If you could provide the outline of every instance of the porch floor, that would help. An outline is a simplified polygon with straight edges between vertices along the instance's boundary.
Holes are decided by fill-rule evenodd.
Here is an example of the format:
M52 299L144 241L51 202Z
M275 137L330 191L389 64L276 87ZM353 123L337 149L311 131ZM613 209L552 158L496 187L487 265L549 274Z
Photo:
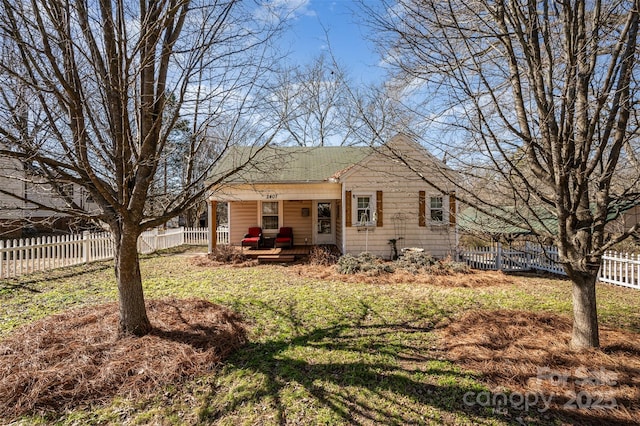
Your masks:
M309 256L312 246L295 246L292 248L262 248L258 249L247 247L243 247L237 246L237 248L241 250L243 254L251 258L257 258L260 256L291 256L298 257Z

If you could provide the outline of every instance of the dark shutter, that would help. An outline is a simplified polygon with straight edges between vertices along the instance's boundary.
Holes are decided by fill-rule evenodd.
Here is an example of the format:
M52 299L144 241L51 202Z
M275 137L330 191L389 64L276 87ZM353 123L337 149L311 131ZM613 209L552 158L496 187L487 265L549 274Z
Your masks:
M426 227L426 192L424 191L419 191L419 204L418 208L419 224L420 227Z
M383 191L377 191L376 194L376 213L377 219L376 226L379 227L383 227Z
M345 191L345 226L347 227L351 227L352 225L352 195L351 191Z

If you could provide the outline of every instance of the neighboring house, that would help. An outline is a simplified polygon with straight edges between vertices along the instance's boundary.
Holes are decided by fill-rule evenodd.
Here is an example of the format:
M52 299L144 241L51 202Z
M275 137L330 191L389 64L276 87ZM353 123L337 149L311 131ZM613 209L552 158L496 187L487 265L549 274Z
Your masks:
M22 227L21 222L23 214L24 202L5 193L0 193L0 238L6 235L11 237L20 236ZM25 190L24 181L24 170L22 164L17 160L6 157L0 157L0 188L8 193L23 195Z
M35 171L31 170L18 160L6 157L0 157L0 188L8 193L0 193L0 238L15 238L40 233L46 233L58 230L68 231L74 219L70 216L62 213L37 208L35 204L23 201L26 199L46 205L58 208L63 208L67 205L62 197L52 190L51 186L44 183ZM66 194L72 198L76 204L89 211L98 211L98 206L91 199L82 187L72 184L68 184L63 187ZM9 194L15 194L23 199L14 197Z
M391 254L390 240L396 240L398 249L405 247L419 247L437 257L443 257L454 252L457 244L456 205L453 190L454 172L405 135L398 135L380 148L358 147L268 147L258 151L254 148L238 148L227 154L216 167L212 176L221 176L245 163L253 156L250 162L213 189L209 199L209 223L216 223L217 202L228 202L228 221L231 244L239 245L249 227L261 226L266 237L274 236L282 226L293 227L294 245L335 244L342 252L355 254L366 251L388 258ZM418 173L437 183L442 192L427 184ZM217 240L210 234L211 249Z
M535 214L528 210L518 211L511 206L506 206L501 208L491 207L485 207L482 212L473 207L468 207L461 210L458 215L458 225L461 233L483 237L496 241L513 241L520 237L530 235L552 235L556 233L558 228L557 217L548 208L540 207L535 208ZM605 231L610 234L616 234L627 230L640 222L640 200L620 201L612 204L607 219Z
M628 204L612 214L611 222L607 224L609 232L614 233L629 229L634 226L640 223L640 201L635 201L635 202ZM633 236L634 241L640 242L640 231Z

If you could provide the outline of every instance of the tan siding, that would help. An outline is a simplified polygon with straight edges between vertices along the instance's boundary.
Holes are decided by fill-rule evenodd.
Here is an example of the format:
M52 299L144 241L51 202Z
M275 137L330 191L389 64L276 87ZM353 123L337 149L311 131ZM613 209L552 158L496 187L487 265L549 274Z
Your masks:
M383 212L384 216L384 227L367 227L368 231L354 226L345 229L346 241L346 251L350 253L358 253L366 250L389 259L391 252L390 239L399 239L396 246L400 249L406 247L420 247L437 257L443 257L453 252L456 245L456 227L449 227L449 198L447 194L440 194L424 182L413 172L386 157L379 155L371 158L363 165L356 166L344 179L345 191L350 191L354 195L361 193L366 194L374 194L382 189L384 198ZM445 222L441 225L432 225L427 221L423 227L419 226L421 213L429 217L428 212L420 212L421 190L426 200L432 195L442 195L445 203ZM422 157L423 165L422 173L437 181L436 163L432 163L428 158ZM447 190L444 180L441 185Z
M309 200L304 200L302 201L284 201L283 206L283 226L292 227L294 235L294 245L305 245L305 237L310 245L312 240L312 213L313 203ZM302 209L304 208L309 209L309 214L305 217L302 216Z
M306 200L329 199L339 199L341 196L341 187L339 183L296 183L292 184L235 184L217 188L211 198L219 201L252 200L258 201L263 200L273 201L280 200Z
M229 202L230 234L230 244L235 245L239 245L242 239L247 232L249 227L258 226L258 203L255 201L249 201L245 202Z

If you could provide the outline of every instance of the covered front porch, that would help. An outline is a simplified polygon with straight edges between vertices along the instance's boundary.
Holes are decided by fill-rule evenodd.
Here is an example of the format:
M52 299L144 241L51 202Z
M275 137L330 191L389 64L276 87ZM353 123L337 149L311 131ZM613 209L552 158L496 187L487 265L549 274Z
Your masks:
M293 248L284 250L295 250L294 256L305 255L313 245L335 245L341 248L342 230L342 191L340 183L286 184L264 186L256 185L248 185L244 188L234 187L233 196L217 193L209 199L210 223L216 223L217 204L223 202L227 204L228 244L239 247L250 227L261 227L264 243L260 250L244 248L245 252L258 256L258 252L265 251L260 255L275 255L271 243L283 226L293 229ZM218 239L212 234L210 250L214 248Z

